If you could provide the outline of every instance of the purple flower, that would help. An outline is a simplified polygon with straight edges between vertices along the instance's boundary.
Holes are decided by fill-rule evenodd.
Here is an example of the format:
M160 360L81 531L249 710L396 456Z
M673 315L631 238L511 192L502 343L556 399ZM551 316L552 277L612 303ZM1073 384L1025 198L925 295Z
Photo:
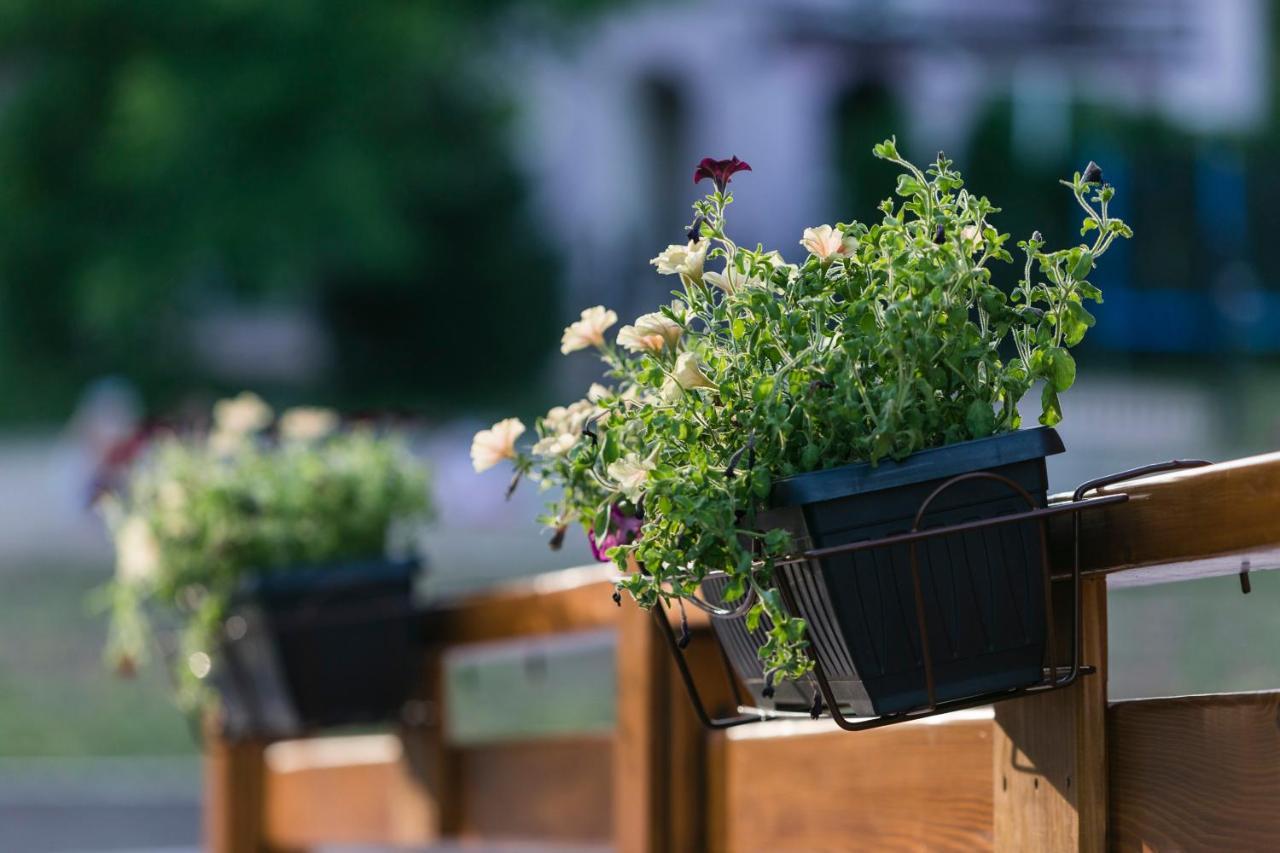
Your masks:
M723 193L733 174L742 171L751 171L751 166L734 155L731 159L719 160L711 158L703 158L695 170L693 178L695 184L699 182L704 178L709 178L714 182L718 190Z
M609 524L605 535L598 543L592 530L587 531L587 535L594 559L601 562L610 562L606 552L613 547L632 543L639 533L643 521L640 517L624 514L617 504L611 507Z

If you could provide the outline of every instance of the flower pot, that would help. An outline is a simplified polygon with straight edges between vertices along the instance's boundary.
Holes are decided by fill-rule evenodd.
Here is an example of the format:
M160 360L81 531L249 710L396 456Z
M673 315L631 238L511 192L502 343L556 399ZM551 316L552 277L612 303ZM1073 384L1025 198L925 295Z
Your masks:
M799 616L807 620L810 646L841 705L857 716L891 716L929 705L917 600L921 607L931 654L935 701L957 700L1031 685L1043 678L1046 629L1044 563L1040 527L1031 519L943 534L914 543L921 587L918 599L911 571L911 545L900 542L779 565L777 572ZM1047 504L1046 457L1064 449L1053 429L1038 428L921 451L899 462L853 465L780 479L774 483L767 510L757 516L760 529L785 528L792 533L796 553L872 540L909 532L930 494L956 476L981 471L999 475L1022 487L1038 508ZM1029 510L1027 499L1005 483L988 477L958 481L938 493L921 519L921 529L985 520ZM759 703L789 711L810 708L815 690L808 684L776 684L770 700L757 651L764 632L749 632L742 618L712 620L728 657ZM704 593L715 602L722 582L704 582Z
M318 728L397 721L421 674L421 647L412 594L419 567L416 561L376 560L303 568L254 576L236 592L224 623L221 650L211 678L222 703L224 733L230 737L290 737Z

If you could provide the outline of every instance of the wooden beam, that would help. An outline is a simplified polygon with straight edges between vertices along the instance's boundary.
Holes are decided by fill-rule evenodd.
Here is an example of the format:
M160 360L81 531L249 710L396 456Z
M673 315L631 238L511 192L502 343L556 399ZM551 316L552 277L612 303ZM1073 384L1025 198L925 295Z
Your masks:
M670 778L669 754L664 739L666 721L671 699L666 667L669 653L658 633L653 615L626 600L619 621L616 666L617 714L614 742L613 813L613 842L618 853L661 853L664 849L664 828L668 823L667 800L664 789Z
M1261 693L1129 701L1114 704L1109 714L1111 782L1112 846L1121 850L1275 850L1280 832L1280 692Z
M431 609L424 625L427 640L432 643L454 645L589 630L615 626L619 619L619 606L613 601L614 583L619 573L612 565L596 564L544 574L437 605ZM686 618L693 629L709 627L708 618L702 611L689 607ZM673 608L666 613L673 624L680 618L677 610Z
M841 731L828 721L782 721L741 727L712 734L707 783L711 793L707 850L726 852L748 850L826 851L869 850L983 850L991 848L992 781L992 728L989 710L979 709L852 734Z
M275 743L266 748L264 787L264 837L268 849L303 849L324 844L424 844L435 839L434 809L397 733L370 735L313 738Z
M219 725L211 718L205 724L203 770L203 823L204 849L210 853L258 853L263 849L264 779L263 742L255 740L227 741L222 738Z
M993 794L995 850L1001 851L1104 851L1107 834L1106 691L1106 586L1103 577L1090 577L1082 584L1082 662L1098 666L1098 673L1083 677L1069 688L997 703L995 709Z
M539 842L548 845L601 844L609 841L615 808L611 793L615 771L612 742L606 737L587 736L504 743L461 749L457 752L459 799L461 811L458 837L464 840Z
M1148 583L1238 573L1244 560L1250 560L1251 571L1280 568L1280 528L1274 520L1280 516L1280 452L1203 467L1171 472L1102 489L1098 494L1128 493L1129 502L1081 512L1080 559L1085 572L1125 573L1112 584ZM1053 519L1050 538L1051 561L1056 572L1070 571L1073 551L1070 519L1061 515Z

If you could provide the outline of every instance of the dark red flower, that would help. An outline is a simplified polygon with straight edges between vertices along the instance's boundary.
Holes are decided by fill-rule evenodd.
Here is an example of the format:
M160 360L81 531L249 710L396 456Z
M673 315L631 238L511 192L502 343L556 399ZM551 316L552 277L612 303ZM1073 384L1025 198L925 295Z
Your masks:
M714 182L718 190L723 193L733 174L742 171L751 171L751 166L734 155L731 159L719 160L711 158L705 158L698 164L694 174L694 184L698 183L704 178L709 178Z

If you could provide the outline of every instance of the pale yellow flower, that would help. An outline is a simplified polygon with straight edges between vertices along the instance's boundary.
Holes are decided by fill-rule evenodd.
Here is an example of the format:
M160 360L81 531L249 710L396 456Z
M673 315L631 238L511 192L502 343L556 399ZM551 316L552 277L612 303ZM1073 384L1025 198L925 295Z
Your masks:
M691 390L697 388L716 388L715 384L708 379L700 368L697 357L692 353L683 353L678 358L673 373L673 377L680 387L686 390Z
M545 457L553 457L565 454L575 445L578 439L578 435L570 432L560 432L551 434L539 440L532 449L535 454Z
M632 352L657 352L663 349L666 339L660 334L641 334L637 327L632 325L625 325L620 329L616 339L618 345Z
M677 346L683 332L682 326L661 312L653 312L641 316L634 322L634 327L639 335L647 337L654 335L661 336L666 347L673 348Z
M660 274L669 275L676 274L685 276L695 281L701 281L706 254L709 246L709 241L703 240L696 242L691 242L686 245L674 244L669 246L655 258L651 259L650 263L655 266Z
M245 447L245 438L243 434L222 430L216 430L209 435L208 446L215 455L223 457L230 456Z
M234 398L221 400L215 403L213 410L213 421L217 431L243 436L258 432L270 424L273 416L272 409L257 395L246 390Z
M968 242L972 242L975 248L980 248L983 242L983 238L981 230L977 224L965 226L960 232L962 240Z
M120 526L116 532L115 540L116 552L116 574L118 579L125 584L144 582L153 578L160 569L161 559L159 546L147 521L142 516L129 516Z
M610 464L607 469L607 473L618 485L621 492L633 503L639 500L642 494L650 472L654 469L656 463L651 459L642 459L637 453L630 453Z
M601 306L596 306L582 311L579 319L566 328L562 336L561 351L563 355L592 346L599 348L604 345L604 333L618 321L616 313Z
M315 407L296 407L285 411L279 421L279 429L281 436L285 439L304 442L317 440L330 434L337 428L339 421L337 413L327 408Z
M504 460L516 458L515 442L525 430L524 424L518 418L509 418L498 422L489 429L478 431L473 439L470 453L475 471L482 472Z
M726 293L731 294L750 286L761 286L766 283L758 277L752 277L738 270L734 264L727 264L723 272L705 272L704 281L720 289Z
M826 224L813 228L805 228L800 243L805 249L825 263L836 256L850 256L856 248L857 242L855 238L846 236L840 231Z

